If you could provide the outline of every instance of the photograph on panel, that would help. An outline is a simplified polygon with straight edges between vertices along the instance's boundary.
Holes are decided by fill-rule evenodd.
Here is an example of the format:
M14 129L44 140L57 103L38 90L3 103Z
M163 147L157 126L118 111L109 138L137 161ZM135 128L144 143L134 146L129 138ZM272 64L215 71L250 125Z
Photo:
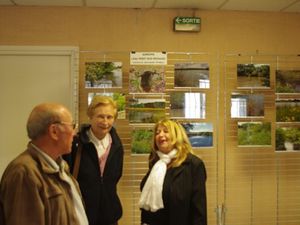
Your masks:
M88 105L90 104L94 96L98 95L111 97L117 104L118 115L118 119L125 119L126 117L125 109L126 107L126 101L125 94L123 93L116 93L118 92L112 93L102 93L96 92L98 93L88 93Z
M269 88L270 86L270 65L266 64L237 64L237 84L238 88Z
M300 93L300 70L276 70L276 93Z
M135 66L131 66L129 73L129 92L132 93L163 93L165 90L165 75L164 66L158 65L133 65Z
M128 112L129 122L132 123L154 123L158 121L160 119L165 116L165 110L166 104L165 99L161 98L154 99L148 98L130 98L128 102Z
M131 139L132 137L131 144L131 153L134 154L148 154L150 153L152 148L153 134L153 129L151 128L136 128L132 130Z
M238 122L238 146L241 147L243 146L248 147L270 146L271 144L271 123L269 122Z
M177 88L183 87L198 88L202 88L206 89L210 88L209 71L209 67L208 63L196 63L187 62L183 63L176 63L174 66L174 87Z
M288 151L286 152L295 151L300 151L300 126L298 125L285 125L287 124L279 125L277 123L276 132L276 151Z
M212 147L213 145L213 127L212 123L200 122L181 122L182 125L185 129L192 147L196 148L207 147Z
M276 107L276 122L300 122L300 99L276 99L276 103L275 101Z
M122 63L120 62L86 62L85 65L85 87L88 88L121 88L122 86Z
M262 94L245 94L233 93L231 96L231 118L238 118L259 117L263 117L264 115L264 95Z
M206 97L205 93L201 93L181 92L171 92L170 95L170 116L173 118L186 118L205 119L206 101Z

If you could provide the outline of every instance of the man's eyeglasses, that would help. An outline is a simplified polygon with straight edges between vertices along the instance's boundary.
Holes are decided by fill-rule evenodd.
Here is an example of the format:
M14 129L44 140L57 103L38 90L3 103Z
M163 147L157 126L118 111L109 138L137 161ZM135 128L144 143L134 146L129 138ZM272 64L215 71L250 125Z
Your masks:
M74 122L72 123L65 122L61 121L57 121L57 122L52 123L55 124L59 124L71 126L74 131L77 127L78 125L78 124Z

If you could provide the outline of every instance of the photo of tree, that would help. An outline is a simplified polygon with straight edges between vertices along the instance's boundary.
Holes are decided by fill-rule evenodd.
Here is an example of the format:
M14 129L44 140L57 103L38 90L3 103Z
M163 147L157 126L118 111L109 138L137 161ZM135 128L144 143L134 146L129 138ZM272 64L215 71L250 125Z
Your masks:
M271 145L271 123L269 122L238 122L238 146L267 146Z
M161 99L149 99L137 98L133 98L129 100L129 109L128 107L129 121L131 123L154 123L158 121L160 119L165 116L165 105L166 107L165 99L159 98Z
M193 118L204 119L205 117L206 97L205 93L201 93L181 92L173 92L171 93L170 94L170 116L173 118Z
M276 93L300 93L300 70L276 70Z
M231 118L238 118L257 117L263 117L264 115L264 95L260 94L232 94L231 97Z
M145 129L139 128L141 129L133 129L131 137L132 137L131 148L131 152L134 154L148 154L151 152L152 146L153 134L153 130L151 129Z
M125 94L123 93L118 93L114 92L116 93L88 93L88 105L90 104L94 96L98 95L107 96L111 97L113 100L117 102L118 112L118 119L125 119L126 117L125 111L126 103Z
M85 65L85 87L88 88L109 88L122 87L122 63L120 62L86 62Z
M300 100L298 99L277 99L276 102L276 121L279 122L300 122Z
M209 73L209 67L208 63L195 63L188 62L184 63L176 63L174 67L174 87L190 87L205 88L209 88L210 86Z
M270 66L266 64L237 64L237 86L240 88L265 88L270 87Z
M189 138L189 140L192 146L193 147L197 148L198 147L212 147L213 145L213 127L212 123L202 123L197 122L193 123L189 123L181 122L182 126L184 127Z
M129 75L129 92L132 93L163 93L165 89L165 83L164 66L154 65L135 65L130 68Z
M298 126L277 126L276 131L276 151L300 151L300 127Z

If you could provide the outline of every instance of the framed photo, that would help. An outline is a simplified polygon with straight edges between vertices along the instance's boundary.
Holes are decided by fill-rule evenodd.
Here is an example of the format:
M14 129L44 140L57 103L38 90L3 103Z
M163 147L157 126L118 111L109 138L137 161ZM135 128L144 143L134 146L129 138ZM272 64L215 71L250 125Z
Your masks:
M237 84L238 88L269 88L270 86L270 66L267 64L237 64Z
M86 62L85 65L85 87L88 88L111 88L122 87L122 63L120 62Z
M238 146L242 147L243 146L249 147L270 146L271 144L271 123L269 122L238 122Z
M300 93L300 70L276 70L276 93Z
M149 66L147 65L137 65L131 67L129 73L129 92L132 93L163 93L165 89L165 83L164 66L158 65Z
M205 93L201 93L181 92L173 92L171 93L170 94L170 116L173 118L193 118L204 119L205 117L206 97Z
M165 105L166 107L165 99L159 98L161 99L140 98L133 98L129 100L129 109L128 107L129 121L131 123L154 123L158 121L161 118L165 116Z
M209 67L208 63L195 63L188 62L184 63L176 63L174 67L174 86L175 88L184 87L188 87L203 88L207 89L210 88L209 71Z
M232 94L231 97L231 118L239 118L258 117L263 117L264 115L264 95L260 94Z
M133 129L131 137L132 137L131 148L131 153L134 154L148 154L150 153L152 148L153 134L153 130L149 128L140 128L138 129Z
M94 96L98 95L107 96L111 97L113 100L117 102L118 112L118 119L125 119L126 117L125 109L126 105L126 103L125 94L121 93L88 93L88 105L90 104Z
M213 145L213 127L212 123L193 122L189 123L181 122L182 125L185 129L192 147L196 148L207 147L212 147Z
M300 100L298 99L277 99L276 102L276 122L300 122Z
M278 126L277 124L276 131L276 151L283 151L287 152L294 151L300 151L300 127L299 125L293 126L286 125L282 125Z

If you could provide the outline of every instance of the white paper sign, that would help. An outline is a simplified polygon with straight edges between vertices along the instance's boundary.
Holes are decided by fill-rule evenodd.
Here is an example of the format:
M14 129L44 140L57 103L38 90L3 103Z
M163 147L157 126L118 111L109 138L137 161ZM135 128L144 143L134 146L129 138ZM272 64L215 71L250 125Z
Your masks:
M166 65L167 63L167 54L163 52L131 52L130 55L130 64L133 65Z

